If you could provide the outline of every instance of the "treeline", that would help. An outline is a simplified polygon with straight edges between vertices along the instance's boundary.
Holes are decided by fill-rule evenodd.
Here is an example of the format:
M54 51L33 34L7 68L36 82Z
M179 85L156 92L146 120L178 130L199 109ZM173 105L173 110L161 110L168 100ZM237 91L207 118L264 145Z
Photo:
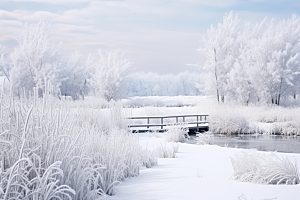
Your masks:
M236 101L243 104L255 103L268 104L275 104L279 105L282 99L290 97L296 98L299 92L300 70L300 54L300 18L294 14L290 19L277 21L273 19L269 20L267 18L259 23L241 23L240 19L231 12L223 17L223 22L218 24L216 27L212 25L207 32L207 37L204 38L199 50L208 59L203 67L211 73L207 83L208 93L215 96L219 102L232 101Z
M37 24L25 24L17 38L18 45L9 53L5 47L0 47L0 76L5 77L6 81L12 86L13 92L16 96L31 95L35 94L41 97L46 91L49 84L52 88L52 93L56 94L59 98L70 96L74 99L83 99L87 95L94 95L102 97L108 101L126 96L173 95L197 95L202 94L197 87L196 83L202 82L199 75L186 72L181 73L177 75L161 75L150 73L130 73L130 69L132 64L128 59L124 58L122 53L116 50L106 52L99 50L95 56L89 56L85 59L80 53L76 51L67 57L62 55L61 48L62 44L53 43L50 38L53 32L47 23L41 22Z
M0 70L2 74L11 85L13 93L17 96L26 95L26 96L35 94L42 97L49 85L51 85L53 94L57 94L58 97L65 96L70 96L74 99L84 98L87 94L99 95L108 101L117 98L126 72L131 65L130 61L123 57L123 54L117 50L105 52L99 50L95 56L89 56L85 60L79 52L74 52L68 57L63 56L61 50L62 44L58 44L51 42L50 38L52 31L49 24L40 21L40 23L31 25L25 24L17 39L18 45L9 54L4 47L0 48Z
M175 96L184 95L191 96L200 95L204 95L202 87L204 83L204 75L199 73L194 73L186 71L175 75L173 74L160 75L156 73L146 73L142 72L138 73L134 73L127 76L127 82L126 96Z

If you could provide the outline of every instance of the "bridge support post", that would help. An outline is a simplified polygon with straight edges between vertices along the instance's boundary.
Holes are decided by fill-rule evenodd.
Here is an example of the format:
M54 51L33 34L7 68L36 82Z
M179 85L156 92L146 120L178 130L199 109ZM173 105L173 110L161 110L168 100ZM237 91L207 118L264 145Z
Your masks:
M150 118L147 118L147 124L149 125L150 123ZM148 126L147 127L149 130L149 126Z
M199 131L199 123L198 125L199 120L199 116L197 116L197 126L196 131Z

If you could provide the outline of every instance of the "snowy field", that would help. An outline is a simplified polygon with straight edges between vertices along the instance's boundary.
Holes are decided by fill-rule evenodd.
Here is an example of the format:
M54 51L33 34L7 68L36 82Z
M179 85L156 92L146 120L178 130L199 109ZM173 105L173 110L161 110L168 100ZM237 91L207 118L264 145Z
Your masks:
M210 145L194 145L181 143L176 158L158 158L158 165L150 169L143 169L138 177L128 179L117 186L117 195L107 198L115 200L140 199L162 200L201 199L218 200L223 199L246 200L269 200L273 199L280 200L299 200L299 195L300 185L268 185L240 182L231 179L234 173L230 158L243 151L255 151L253 150L244 150L232 148L227 148ZM154 148L164 143L164 138L147 137L147 134L139 134L139 143L145 148ZM278 153L278 156L282 156L297 160L300 164L300 154L288 154ZM271 152L264 152L263 154L271 155Z
M274 130L283 134L299 134L297 121L299 108L270 107L219 105L212 98L200 96L196 97L137 97L116 102L112 101L108 103L103 100L92 98L87 98L83 101L59 100L50 94L38 99L37 90L31 98L12 98L10 93L1 93L0 124L0 162L1 166L0 175L0 199L51 199L55 197L63 199L162 199L236 199L241 200L260 199L298 199L299 185L291 185L299 183L299 170L297 165L300 161L300 154L288 154L278 153L276 158L272 152L255 153L255 151L219 147L211 145L201 145L182 143L173 143L179 141L184 142L183 130L180 126L172 128L166 133L131 134L128 130L128 117L135 116L159 116L181 114L209 114L211 128L219 133L237 133L241 131L269 134L273 134ZM264 130L259 126L252 124L268 124L270 131ZM244 152L251 152L245 157L241 156Z

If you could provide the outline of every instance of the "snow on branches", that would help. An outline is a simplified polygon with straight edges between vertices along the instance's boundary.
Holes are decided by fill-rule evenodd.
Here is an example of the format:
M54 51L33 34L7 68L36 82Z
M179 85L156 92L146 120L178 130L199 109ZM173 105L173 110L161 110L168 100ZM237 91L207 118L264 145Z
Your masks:
M124 85L124 80L126 73L127 75L128 70L131 66L131 62L125 58L123 58L123 53L120 53L119 50L115 50L111 51L103 52L99 49L97 59L94 63L94 72L92 75L91 81L96 94L109 101L113 99L115 100L121 96L121 92Z
M300 49L300 18L294 15L289 19L277 22L273 19L269 20L265 19L260 23L251 24L249 21L241 25L239 18L231 12L223 17L223 22L216 27L212 26L207 33L207 37L203 39L203 43L199 49L200 53L204 54L207 59L204 68L210 71L212 77L207 83L210 87L210 93L216 96L218 101L232 100L245 104L252 102L259 102L265 104L275 104L279 105L281 98L295 93L300 71L299 64L300 58L298 53Z
M58 70L60 63L59 55L60 48L60 44L52 44L49 38L51 36L52 32L49 24L42 22L37 23L39 24L25 24L21 32L17 38L18 46L14 50L11 55L11 64L10 79L13 86L14 92L18 95L23 94L23 90L27 93L33 91L33 88L37 88L41 97L44 92L46 87L45 83L50 82L57 90L59 85L59 81L57 78Z

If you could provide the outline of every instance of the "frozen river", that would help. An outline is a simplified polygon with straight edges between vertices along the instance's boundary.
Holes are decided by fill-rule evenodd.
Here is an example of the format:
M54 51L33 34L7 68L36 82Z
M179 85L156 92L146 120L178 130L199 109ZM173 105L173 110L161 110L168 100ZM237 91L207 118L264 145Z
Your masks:
M262 151L275 151L289 153L300 153L300 137L271 135L244 135L232 136L216 135L211 139L211 144L220 146L225 147L241 148L250 149L256 149ZM192 138L188 140L188 143L195 143L197 142L193 139L197 136L192 136Z

